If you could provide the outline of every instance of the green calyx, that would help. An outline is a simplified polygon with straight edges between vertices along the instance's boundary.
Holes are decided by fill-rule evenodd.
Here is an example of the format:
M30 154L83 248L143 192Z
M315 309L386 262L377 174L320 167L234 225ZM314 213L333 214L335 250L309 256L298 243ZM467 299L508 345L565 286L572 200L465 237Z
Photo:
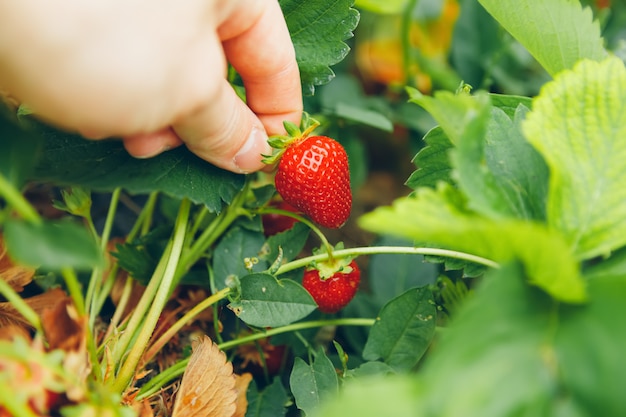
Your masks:
M332 253L329 253L329 257L326 261L314 262L306 269L311 270L317 270L321 279L325 280L340 272L346 274L351 273L353 269L350 265L354 258L353 256L348 256L339 258L332 256ZM327 248L323 247L322 248L314 249L313 254L315 255L328 252ZM345 249L344 248L343 242L338 242L333 251Z
M303 111L300 127L289 121L284 121L283 125L287 134L285 135L274 135L268 138L268 143L274 150L271 155L263 155L263 163L270 165L274 164L279 160L286 149L292 144L303 140L310 136L313 131L320 125L319 121L313 118L307 113Z

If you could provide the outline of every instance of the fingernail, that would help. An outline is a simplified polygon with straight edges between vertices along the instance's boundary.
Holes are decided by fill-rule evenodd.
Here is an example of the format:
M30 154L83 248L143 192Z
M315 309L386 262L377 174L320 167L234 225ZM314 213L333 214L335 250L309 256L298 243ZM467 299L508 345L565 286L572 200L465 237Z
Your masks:
M132 156L137 159L148 159L156 156L171 149L171 145L166 145L161 148L151 152L148 152L144 154L136 155L138 154L133 154Z
M271 149L267 142L268 138L264 130L262 130L254 126L248 138L233 160L235 166L239 169L241 173L249 173L259 170L264 167L262 160L264 155L270 154Z

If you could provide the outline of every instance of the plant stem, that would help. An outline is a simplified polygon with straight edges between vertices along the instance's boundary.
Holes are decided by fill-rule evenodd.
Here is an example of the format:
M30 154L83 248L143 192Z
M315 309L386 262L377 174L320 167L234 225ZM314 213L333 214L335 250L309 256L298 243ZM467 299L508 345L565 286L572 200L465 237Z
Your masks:
M129 275L125 282L122 294L119 301L112 318L111 319L106 333L104 337L105 340L110 336L113 331L118 325L122 317L122 315L127 305L131 295L133 286L133 280Z
M152 216L154 211L158 195L158 192L154 191L149 196L143 208L131 230L126 237L126 241L129 242L133 240L137 234L145 235L149 230L151 223Z
M215 218L200 236L182 256L177 275L179 278L194 264L201 258L206 251L223 233L238 217L249 213L241 207L244 203L249 187L249 181L247 180L243 188L235 197L231 203L224 212Z
M227 287L205 299L190 310L181 318L178 320L163 333L152 345L146 352L143 358L144 362L148 363L164 345L179 331L191 320L200 313L217 302L225 298L230 293L231 289Z
M321 231L313 222L299 214L289 211L271 207L264 207L256 211L260 214L276 214L281 215L295 219L300 222L304 224L312 230L316 234L328 253L329 257L333 256L334 250L333 246L329 243L325 235Z
M474 255L456 251L434 248L409 247L397 246L381 246L379 247L362 247L337 250L333 252L333 257L340 258L350 256L355 256L379 254L411 254L432 255L452 258L466 260L494 268L500 267L497 263L491 260ZM281 266L275 274L276 276L308 265L315 261L322 261L328 259L328 254L319 254L295 260Z
M38 333L43 334L43 331L40 319L38 315L25 301L5 280L0 278L0 293L11 305L15 310L25 318L28 322Z
M94 326L95 320L100 311L97 300L102 298L101 292L104 279L102 268L95 268L92 272L90 279L86 297L86 309L89 313L89 326L91 330ZM118 205L121 188L117 187L114 191L111 196L109 207L102 234L99 238L100 240L100 249L106 259L106 252L114 220ZM98 236L90 216L89 215L88 221L92 226L97 240ZM95 304L97 308L92 308Z
M124 391L132 379L159 318L167 301L174 282L186 234L191 204L188 199L183 199L180 206L178 216L175 223L173 235L171 239L171 249L168 254L164 272L160 280L160 284L153 301L141 328L112 386L113 390L120 393Z
M25 198L1 173L0 175L0 194L6 201L24 220L34 224L41 224L43 220L39 214Z
M284 333L325 326L365 326L369 327L373 325L376 319L364 318L336 318L338 319L319 320L304 322L299 322L276 328L269 329L265 331L256 333L223 343L218 345L220 349L225 350L261 339Z
M235 347L239 345L249 343L278 334L306 329L332 325L339 326L371 326L375 323L375 319L361 318L339 318L335 319L293 323L289 325L260 332L231 341L218 344L219 349L226 350ZM178 362L154 377L143 386L135 400L140 401L153 395L159 391L167 382L183 374L189 361L189 357Z
M82 318L86 313L84 299L82 294L81 289L80 283L76 274L73 268L64 268L60 271L63 277L69 293L76 307L78 313Z
M418 4L419 0L409 0L403 12L401 23L402 60L404 76L404 85L413 86L411 74L412 58L412 53L410 33L413 17L413 12Z

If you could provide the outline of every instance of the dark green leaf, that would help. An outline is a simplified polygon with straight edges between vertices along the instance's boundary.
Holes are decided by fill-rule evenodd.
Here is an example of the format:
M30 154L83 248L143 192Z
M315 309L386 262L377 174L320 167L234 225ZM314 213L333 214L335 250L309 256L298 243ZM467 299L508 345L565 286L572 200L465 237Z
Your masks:
M12 185L18 189L22 187L31 174L36 161L41 153L41 141L39 137L31 132L26 131L23 127L19 126L18 121L8 114L8 110L0 107L0 174L4 176Z
M431 291L425 287L409 290L392 300L384 306L371 330L363 352L364 359L369 360L381 359L397 371L407 371L413 368L425 352L434 336L436 319L436 308Z
M449 151L454 147L441 127L437 126L429 131L423 139L427 145L419 151L413 160L417 168L411 175L405 184L414 189L424 186L433 187L440 181L451 182L450 176L452 169L449 158Z
M272 275L260 273L244 276L241 280L241 295L239 300L232 302L227 306L242 320L251 326L262 327L277 327L286 325L303 318L316 309L317 305L311 296L300 284L286 279L278 280Z
M287 393L281 382L280 378L275 378L273 382L259 393L256 383L252 380L247 393L248 406L246 412L245 417L280 417L285 415L287 410L285 406L288 401Z
M381 307L390 300L411 288L424 286L435 282L437 275L437 267L431 263L424 262L424 257L420 255L376 254L371 256L368 271L368 280L372 294L380 304ZM375 242L375 246L412 246L412 241L389 236L384 236Z
M154 228L148 233L130 242L126 242L122 244L117 244L115 250L112 254L118 261L119 266L130 274L134 278L146 286L157 265L159 259L162 255L165 249L172 230L171 226L165 225Z
M293 227L285 231L272 236L267 239L267 245L270 251L260 257L269 263L273 263L276 259L279 252L278 248L281 247L283 252L283 260L288 261L293 260L302 250L310 233L309 227L299 222L296 222Z
M370 361L362 363L358 368L347 371L346 379L353 378L361 378L373 376L378 376L390 374L395 374L395 370L387 364L383 362L377 361Z
M333 364L321 348L310 365L300 358L296 358L290 378L290 385L297 407L309 415L316 411L323 401L336 395L338 391L338 381L337 374Z
M153 191L160 191L177 198L188 198L195 203L206 205L212 211L221 211L224 203L229 203L237 192L243 187L244 177L219 169L195 156L183 146L149 159L135 159L126 152L121 142L113 140L99 141L88 141L78 136L65 133L37 123L37 127L45 139L45 149L35 171L33 180L52 182L59 185L81 185L96 191L110 191L120 186L132 193L149 193Z
M259 258L262 253L262 249L265 239L262 233L236 227L234 227L227 232L222 238L213 253L213 268L216 284L218 289L225 288L227 279L231 276L243 277L251 272L260 272L266 270L269 265L265 260ZM256 258L258 262L254 263L251 271L247 268L246 259Z
M287 23L296 52L297 59L300 70L302 86L305 94L313 95L315 86L328 83L335 75L329 66L336 64L345 58L349 51L349 47L344 41L353 36L352 32L357 26L359 19L359 12L352 8L353 0L309 0L305 1L291 0L281 0L280 4Z
M487 74L493 70L493 57L499 48L504 47L499 25L484 9L476 0L461 0L460 5L460 14L454 26L453 38L450 49L451 60L460 77L467 83L477 88L483 88Z
M52 270L59 270L70 267L82 270L87 270L102 265L102 257L98 246L90 233L83 227L70 221L63 221L47 222L40 224L33 224L17 219L8 219L4 225L4 236L9 254L21 264Z

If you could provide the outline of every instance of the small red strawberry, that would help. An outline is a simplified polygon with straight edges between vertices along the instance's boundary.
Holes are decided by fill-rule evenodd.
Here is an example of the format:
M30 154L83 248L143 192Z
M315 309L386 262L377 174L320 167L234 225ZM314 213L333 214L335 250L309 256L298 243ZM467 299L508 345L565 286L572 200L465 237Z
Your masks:
M296 219L281 214L269 213L261 215L264 233L266 237L272 236L278 233L291 229L297 221ZM278 202L271 202L270 206L283 210L295 213L299 213L299 210L284 201Z
M320 311L326 313L334 313L345 307L353 298L359 286L361 273L355 261L350 261L348 265L338 266L332 269L322 268L318 265L314 268L305 271L303 279L303 286L311 295L318 305Z
M351 213L352 197L350 186L350 176L347 155L343 146L336 141L326 136L308 136L320 124L309 117L303 117L303 124L306 128L303 133L294 125L284 124L291 136L275 138L269 142L272 146L281 149L278 153L266 159L269 164L280 158L275 179L275 185L278 192L285 201L304 213L319 225L330 228L337 228L343 225Z

